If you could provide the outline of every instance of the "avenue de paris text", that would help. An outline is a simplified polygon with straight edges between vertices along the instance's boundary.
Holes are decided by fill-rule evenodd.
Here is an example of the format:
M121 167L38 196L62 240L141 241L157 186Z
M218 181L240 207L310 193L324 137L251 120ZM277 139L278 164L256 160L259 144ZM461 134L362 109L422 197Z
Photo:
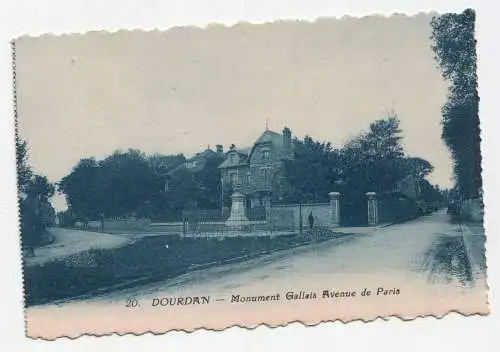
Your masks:
M170 306L201 305L210 304L216 302L228 302L232 304L247 303L260 303L282 301L299 301L303 300L334 299L346 299L359 297L380 296L396 296L401 294L400 288L390 288L378 287L374 289L365 288L361 290L332 290L326 289L319 291L288 291L284 293L278 293L263 295L255 295L233 294L229 297L223 297L213 298L210 296L156 297L152 299L151 306L155 307Z

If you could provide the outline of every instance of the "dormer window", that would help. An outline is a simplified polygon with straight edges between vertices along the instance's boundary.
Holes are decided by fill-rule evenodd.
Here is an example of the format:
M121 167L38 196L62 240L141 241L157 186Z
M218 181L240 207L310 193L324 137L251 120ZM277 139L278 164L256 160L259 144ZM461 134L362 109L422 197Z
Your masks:
M186 164L187 169L188 168L192 168L196 166L197 162L196 160L192 161L188 161Z
M235 153L231 153L230 155L230 159L231 163L236 163L237 161L237 154Z
M268 160L270 155L270 154L269 150L263 150L262 153L262 157L264 160Z

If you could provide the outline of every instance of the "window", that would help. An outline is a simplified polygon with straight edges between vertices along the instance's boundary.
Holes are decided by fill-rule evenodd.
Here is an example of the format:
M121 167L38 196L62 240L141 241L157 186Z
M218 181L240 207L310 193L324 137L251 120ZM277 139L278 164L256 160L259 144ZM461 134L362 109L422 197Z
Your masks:
M264 185L267 186L269 185L270 181L271 170L267 167L263 167L262 169L261 167L261 172L263 176L264 181Z
M236 163L237 161L237 154L235 153L231 153L230 158L231 163Z
M247 185L250 185L251 181L251 175L249 171L246 175L245 181Z
M233 186L234 185L237 183L237 173L235 172L233 172L229 174L230 178L230 182Z
M277 171L272 175L272 186L275 187L279 186L280 182L280 173L281 172Z
M266 160L268 160L270 155L270 154L269 150L263 150L262 153L262 158Z
M197 161L195 160L193 161L188 161L186 164L187 168L192 168L196 166L197 165Z

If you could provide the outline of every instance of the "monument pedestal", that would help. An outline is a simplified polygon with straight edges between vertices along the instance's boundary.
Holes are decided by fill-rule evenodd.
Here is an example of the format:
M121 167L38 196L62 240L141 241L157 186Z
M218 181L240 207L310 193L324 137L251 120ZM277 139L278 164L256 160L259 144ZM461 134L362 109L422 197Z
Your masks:
M230 217L226 220L225 225L230 228L240 230L251 224L247 217L245 213L245 209L244 200L245 196L236 190L231 197L232 201Z

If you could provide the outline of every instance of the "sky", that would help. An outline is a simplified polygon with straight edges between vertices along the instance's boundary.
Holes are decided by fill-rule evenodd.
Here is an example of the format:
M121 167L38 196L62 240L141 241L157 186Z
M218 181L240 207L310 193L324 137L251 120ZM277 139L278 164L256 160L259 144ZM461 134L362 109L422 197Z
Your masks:
M19 135L29 143L29 162L35 171L55 182L66 176L81 158L93 156L100 159L119 149L137 148L147 153L183 154L190 155L221 143L227 149L230 144L242 147L251 146L265 128L267 119L270 129L279 132L286 126L299 138L308 135L339 147L349 139L368 128L371 121L385 117L392 111L400 117L405 152L426 159L436 167L429 180L445 188L452 185L452 167L450 155L441 138L441 108L446 100L447 87L434 60L430 38L430 15L421 14L414 17L401 16L331 19L326 17L313 22L281 21L263 24L242 23L230 27L215 24L207 27L176 27L166 31L142 31L94 32L58 36L22 37L16 41L16 81ZM55 202L56 209L65 208L60 196Z

